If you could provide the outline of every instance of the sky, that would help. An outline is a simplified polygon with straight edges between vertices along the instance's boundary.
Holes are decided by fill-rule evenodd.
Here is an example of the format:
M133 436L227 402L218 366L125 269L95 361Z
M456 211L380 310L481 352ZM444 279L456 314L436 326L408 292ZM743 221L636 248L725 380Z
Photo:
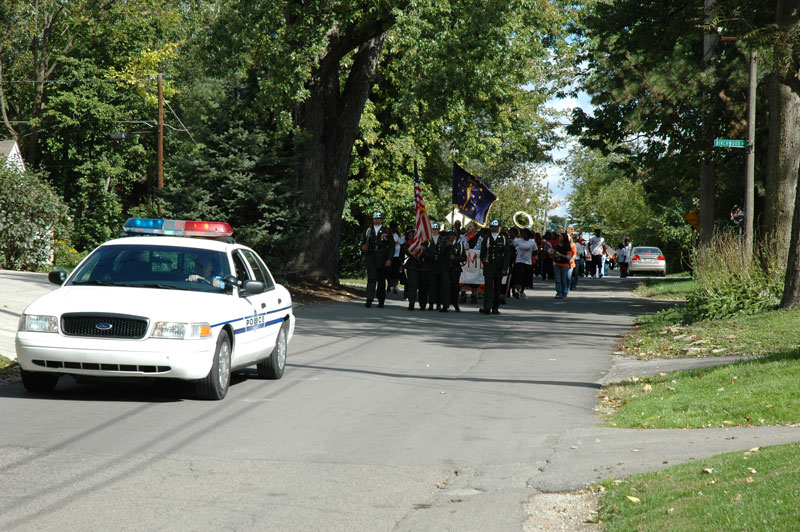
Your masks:
M567 196L571 193L571 189L568 184L561 185L562 173L560 168L557 163L561 160L565 159L574 140L567 139L566 143L560 147L550 152L553 159L553 163L548 163L545 167L547 177L546 181L550 186L552 193L553 199L561 200L561 204L552 214L564 217L567 213ZM569 98L550 100L546 105L550 108L560 111L569 111L579 106L589 113L592 108L588 94L580 93L577 98ZM569 117L563 117L562 122L567 123ZM564 130L559 132L564 136Z

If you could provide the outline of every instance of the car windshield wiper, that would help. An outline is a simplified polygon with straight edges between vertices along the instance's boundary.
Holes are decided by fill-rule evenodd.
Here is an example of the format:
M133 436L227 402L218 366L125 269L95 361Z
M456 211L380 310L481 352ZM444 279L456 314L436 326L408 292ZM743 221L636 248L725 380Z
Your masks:
M139 286L149 288L167 289L180 290L189 290L186 288L172 285L160 284L156 284L150 283L152 284L130 285L133 286Z
M90 285L111 286L125 286L127 283L114 282L98 280L89 280L85 281L74 281L70 284L77 285Z

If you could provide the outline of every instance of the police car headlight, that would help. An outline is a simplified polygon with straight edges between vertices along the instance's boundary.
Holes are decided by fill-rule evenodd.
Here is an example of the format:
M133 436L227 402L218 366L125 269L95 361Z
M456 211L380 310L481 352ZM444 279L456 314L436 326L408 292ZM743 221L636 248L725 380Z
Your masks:
M41 315L23 314L19 320L18 329L20 331L33 332L41 332L58 333L58 318L54 316Z
M176 339L197 339L211 337L211 327L207 322L195 323L167 322L156 322L152 335L153 338Z

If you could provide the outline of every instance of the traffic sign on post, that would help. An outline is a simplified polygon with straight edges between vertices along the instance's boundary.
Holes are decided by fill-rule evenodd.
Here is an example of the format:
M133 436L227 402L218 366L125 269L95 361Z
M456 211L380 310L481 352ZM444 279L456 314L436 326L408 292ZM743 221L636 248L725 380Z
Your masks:
M742 148L746 148L746 140L726 139L714 139L714 147L721 147Z

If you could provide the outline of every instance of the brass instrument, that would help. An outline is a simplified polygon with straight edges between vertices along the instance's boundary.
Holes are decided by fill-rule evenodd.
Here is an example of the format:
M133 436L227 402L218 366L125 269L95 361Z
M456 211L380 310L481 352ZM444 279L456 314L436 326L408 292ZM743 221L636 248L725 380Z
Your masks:
M520 229L530 229L533 225L533 219L530 214L523 211L518 211L513 215L512 219L515 226ZM521 215L527 221L527 225L523 225L518 219Z

